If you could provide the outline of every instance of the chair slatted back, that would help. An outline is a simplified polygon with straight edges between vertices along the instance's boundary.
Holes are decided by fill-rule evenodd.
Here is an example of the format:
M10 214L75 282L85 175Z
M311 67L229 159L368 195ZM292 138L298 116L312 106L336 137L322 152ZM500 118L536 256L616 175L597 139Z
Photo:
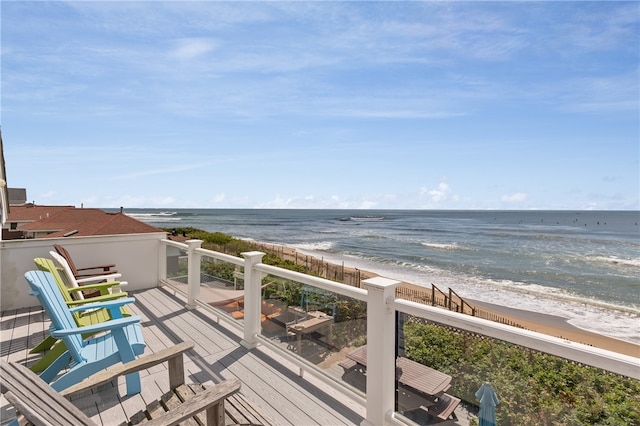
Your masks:
M68 277L66 273L62 273L56 266L52 259L45 258L35 258L34 261L35 264L39 270L51 273L53 276L57 285L60 287L60 291L63 297L66 302L71 302L74 300L66 289L66 288L70 288L77 287L77 283L75 280ZM72 285L75 283L76 285Z
M52 322L52 326L57 330L70 329L77 328L76 323L63 297L54 277L51 273L43 271L29 271L25 273L25 277L31 288L31 294L37 297L48 315ZM81 362L85 359L80 355L83 345L80 334L61 337L75 362Z
M75 265L72 260L70 255L66 249L62 246L57 244L53 244L54 248L67 262L69 266L74 277L78 276L79 273Z
M72 269L69 263L65 257L54 251L49 251L50 254L55 262L57 262L60 268L62 268L63 274L67 279L66 281L73 287L78 287L79 285L76 279ZM82 292L75 292L74 296L78 299L84 299L84 296Z

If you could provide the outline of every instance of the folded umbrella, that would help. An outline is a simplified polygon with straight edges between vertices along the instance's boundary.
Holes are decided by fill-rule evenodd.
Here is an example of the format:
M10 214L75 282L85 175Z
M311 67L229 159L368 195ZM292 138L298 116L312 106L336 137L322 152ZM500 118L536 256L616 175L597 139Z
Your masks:
M476 398L480 401L480 408L478 416L479 420L479 426L496 426L496 406L500 403L491 383L484 382L475 394Z

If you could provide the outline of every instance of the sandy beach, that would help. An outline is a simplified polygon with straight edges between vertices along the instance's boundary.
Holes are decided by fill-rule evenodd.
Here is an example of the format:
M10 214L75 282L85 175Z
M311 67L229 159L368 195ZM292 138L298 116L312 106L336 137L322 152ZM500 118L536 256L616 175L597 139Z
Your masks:
M640 357L640 345L587 331L574 326L568 323L566 318L519 309L474 300L464 299L469 303L495 313L529 330L600 348L635 357ZM276 249L279 254L286 259L303 259L307 254L298 252L293 248L263 244L264 248L270 250ZM375 273L358 269L358 273L362 280L377 276ZM345 271L354 272L355 268L342 267ZM409 286L414 285L403 283Z
M566 319L562 317L544 314L477 301L469 301L486 309L492 310L521 324L524 328L556 337L560 337L572 341L608 350L635 357L640 357L640 346L623 340L613 338L584 330L569 324Z

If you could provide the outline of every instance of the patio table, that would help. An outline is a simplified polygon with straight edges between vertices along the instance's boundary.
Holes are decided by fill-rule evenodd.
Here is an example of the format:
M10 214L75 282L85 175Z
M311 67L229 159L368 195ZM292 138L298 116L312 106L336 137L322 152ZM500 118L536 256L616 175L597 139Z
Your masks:
M449 389L452 378L451 376L409 359L404 357L398 357L396 364L399 375L398 382L402 385L408 387L432 400L442 395L445 391ZM348 354L347 357L364 367L367 365L367 346L365 345Z
M326 332L328 343L332 345L332 332L333 316L331 316L319 311L312 311L307 313L307 319L302 320L288 326L288 331L289 331L297 335L297 353L301 355L301 342L303 334L308 334L323 328L327 328Z

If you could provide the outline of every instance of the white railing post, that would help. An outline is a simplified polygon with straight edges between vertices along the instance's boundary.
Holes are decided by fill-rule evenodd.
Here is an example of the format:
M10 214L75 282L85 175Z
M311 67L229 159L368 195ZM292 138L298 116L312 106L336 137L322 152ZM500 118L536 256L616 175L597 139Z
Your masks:
M202 240L188 240L184 242L188 245L187 253L188 255L188 298L186 306L187 309L194 309L198 306L196 301L199 297L200 292L201 260L201 255L196 252L196 249L201 248Z
M361 422L361 426L383 426L386 422L387 417L392 415L395 410L395 310L387 306L387 300L395 297L395 288L401 282L381 277L375 277L362 281L368 292L367 301L367 337L366 418Z
M160 282L166 281L167 277L167 246L163 241L158 241L160 246L158 252L159 257L158 260L158 266L159 268L158 273L158 277Z
M260 332L261 321L261 280L262 274L254 269L255 264L260 264L265 253L255 251L242 253L245 259L244 270L244 290L245 294L244 305L244 336L241 344L248 349L252 349L256 347L258 343L257 337Z

